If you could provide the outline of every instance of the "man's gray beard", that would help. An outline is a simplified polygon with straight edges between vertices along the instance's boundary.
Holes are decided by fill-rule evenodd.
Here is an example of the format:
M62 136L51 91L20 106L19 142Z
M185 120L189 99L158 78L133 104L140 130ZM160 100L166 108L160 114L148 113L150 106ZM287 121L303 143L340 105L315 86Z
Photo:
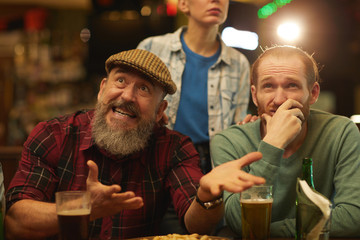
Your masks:
M106 118L107 106L103 105L99 101L96 105L94 118L92 124L92 136L99 147L104 149L110 153L116 156L123 156L137 152L143 149L147 146L149 138L153 131L153 128L155 124L155 117L149 120L145 120L141 119L137 127L133 129L128 130L119 128L115 129L109 126L106 122ZM122 125L121 123L118 125Z

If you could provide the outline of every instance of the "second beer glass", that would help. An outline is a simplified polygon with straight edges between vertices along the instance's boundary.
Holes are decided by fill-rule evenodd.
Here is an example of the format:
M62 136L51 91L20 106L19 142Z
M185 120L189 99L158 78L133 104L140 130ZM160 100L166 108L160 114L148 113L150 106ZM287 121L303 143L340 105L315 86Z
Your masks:
M241 193L240 198L241 211L242 225L242 240L264 240L269 239L270 233L271 213L273 200L272 195L272 185L260 185L258 186L254 186L247 190Z
M87 240L89 233L89 223L91 208L90 193L85 191L66 191L62 192L58 192L55 194L56 198L56 208L58 217L59 225L59 240Z

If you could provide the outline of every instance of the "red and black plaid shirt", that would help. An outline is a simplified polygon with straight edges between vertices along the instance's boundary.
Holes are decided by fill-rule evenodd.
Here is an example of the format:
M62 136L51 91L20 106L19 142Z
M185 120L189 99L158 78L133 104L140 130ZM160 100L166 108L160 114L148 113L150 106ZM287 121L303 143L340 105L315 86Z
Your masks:
M122 239L156 234L160 221L172 199L174 207L181 219L190 205L195 194L197 186L202 175L199 165L199 157L193 145L188 137L164 127L155 129L147 148L142 152L120 159L111 156L96 146L91 136L91 123L94 111L89 111L82 111L38 124L32 132L25 143L19 167L7 193L7 208L21 199L31 199L48 202L54 202L55 192L66 190L82 190L86 188L86 180L88 173L87 160L94 160L99 168L99 181L105 185L118 184L122 187L122 191L133 191L137 196L141 196L144 201L144 206L136 210L124 210L115 215L92 221L90 228L90 237L94 239L104 239L117 238Z

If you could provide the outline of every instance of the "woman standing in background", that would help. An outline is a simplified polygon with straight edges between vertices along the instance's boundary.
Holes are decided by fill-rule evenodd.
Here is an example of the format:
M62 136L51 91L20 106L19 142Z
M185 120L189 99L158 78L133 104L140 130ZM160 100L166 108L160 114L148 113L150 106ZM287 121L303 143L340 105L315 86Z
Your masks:
M247 114L250 90L249 69L249 63L246 57L238 51L225 45L219 34L219 26L226 21L229 5L229 0L178 0L178 9L188 17L188 25L181 27L173 33L148 38L139 43L138 48L147 50L159 56L169 69L173 80L177 87L177 92L171 96L167 96L168 106L164 121L169 127L191 137L196 149L199 153L202 171L206 173L210 171L212 167L210 156L209 141L216 133L245 118ZM179 224L173 208L170 207L162 225L163 233L186 233Z
M172 96L167 97L169 104L166 113L168 117L168 127L191 137L200 156L203 172L207 173L212 168L209 152L209 141L214 134L245 118L248 107L250 87L249 82L249 63L246 57L238 51L225 45L219 34L219 26L226 21L229 4L229 0L178 0L178 8L188 17L188 25L180 28L173 33L147 38L140 43L137 47L152 52L160 57L170 70L172 78L177 86L178 91Z

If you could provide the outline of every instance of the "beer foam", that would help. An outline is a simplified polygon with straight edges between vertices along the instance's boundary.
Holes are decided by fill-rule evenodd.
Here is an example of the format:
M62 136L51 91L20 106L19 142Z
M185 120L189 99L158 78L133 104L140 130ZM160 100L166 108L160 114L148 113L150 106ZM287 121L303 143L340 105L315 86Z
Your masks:
M90 215L90 209L76 209L72 210L66 210L60 211L56 214L58 215L65 216L77 216L86 215Z
M240 202L243 203L259 204L269 203L273 203L273 199L241 199Z

